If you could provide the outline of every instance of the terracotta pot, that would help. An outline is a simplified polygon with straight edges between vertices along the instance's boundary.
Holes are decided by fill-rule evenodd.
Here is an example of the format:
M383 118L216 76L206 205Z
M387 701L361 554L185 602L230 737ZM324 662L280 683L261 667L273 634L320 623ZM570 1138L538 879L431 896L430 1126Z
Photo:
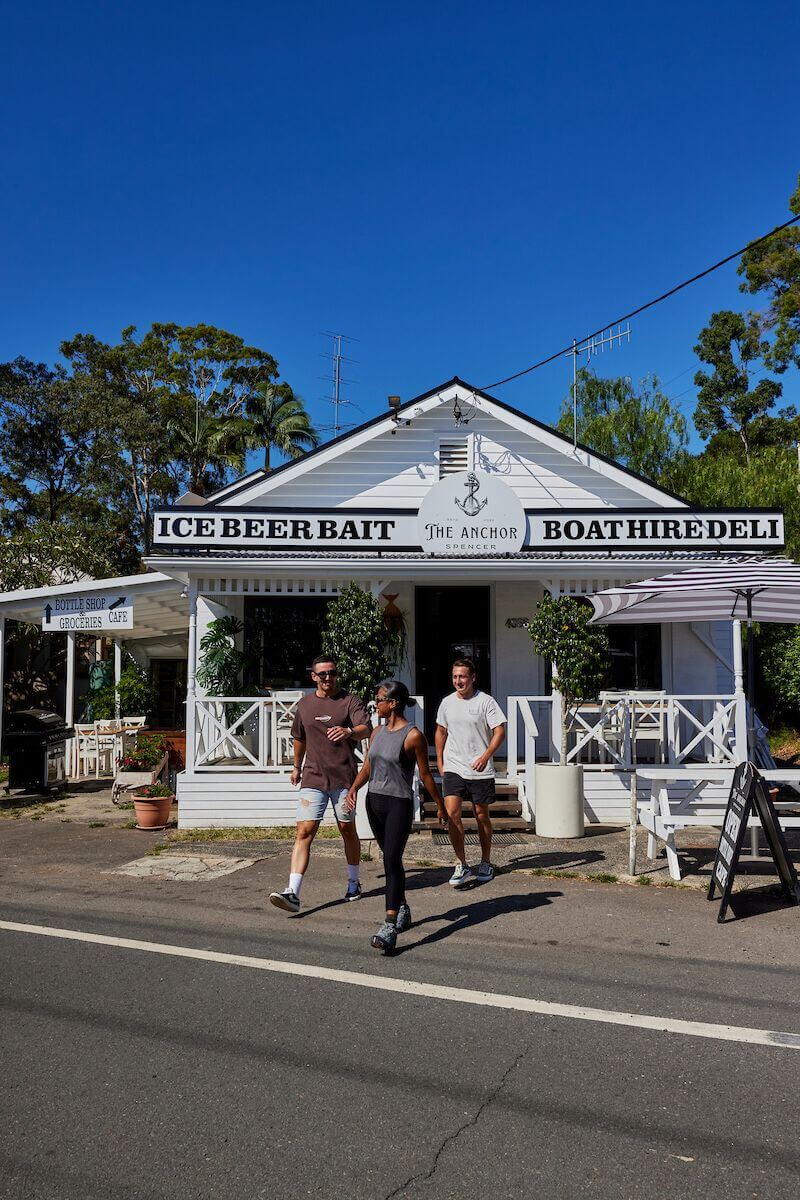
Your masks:
M141 797L134 793L133 800L137 824L137 828L141 830L157 830L165 828L169 820L170 811L174 796L159 797L150 799Z

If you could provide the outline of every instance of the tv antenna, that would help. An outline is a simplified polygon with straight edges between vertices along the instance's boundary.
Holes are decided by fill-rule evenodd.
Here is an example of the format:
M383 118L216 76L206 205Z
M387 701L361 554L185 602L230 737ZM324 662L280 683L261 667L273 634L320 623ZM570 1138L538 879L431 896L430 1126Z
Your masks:
M593 357L604 352L607 346L610 350L616 345L621 345L623 341L630 342L631 332L629 321L624 329L620 323L616 328L610 327L599 334L592 335L579 342L574 338L572 348L566 352L564 356L572 358L573 368L572 393L573 419L573 449L577 448L578 435L577 426L577 376L578 368L577 363L578 355L585 352L587 356L587 365Z
M345 385L352 385L358 381L345 379L342 373L342 363L354 364L358 361L343 354L342 347L343 343L349 343L358 340L343 334L324 331L323 336L330 337L333 343L332 354L322 356L332 361L332 375L323 377L332 386L331 394L322 398L333 405L333 425L321 428L332 430L334 438L338 437L344 428L350 428L355 423L342 424L340 417L341 406L352 403L350 399L342 394L342 390Z

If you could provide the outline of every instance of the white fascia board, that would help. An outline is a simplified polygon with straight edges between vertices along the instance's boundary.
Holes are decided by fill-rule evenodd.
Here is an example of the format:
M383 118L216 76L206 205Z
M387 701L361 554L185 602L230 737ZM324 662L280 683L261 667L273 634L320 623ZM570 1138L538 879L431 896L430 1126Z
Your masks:
M313 470L390 431L398 426L389 412L383 420L360 430L356 430L344 440L314 453L310 460L300 460L291 466L284 468L277 476L264 478L254 483L252 487L220 501L220 507L245 505L254 495L260 497L278 489L285 483L293 481L307 472ZM472 394L468 390L452 385L414 405L411 416L400 417L400 421L412 419L415 411L427 412L439 406L458 393L460 399ZM249 477L209 498L209 503L214 503L229 490L240 487Z
M146 574L138 574L131 576L100 579L89 579L70 584L58 584L32 589L21 589L0 594L0 606L5 606L40 600L45 600L52 596L69 595L126 589L161 591L170 585L174 586L175 580L168 575L157 571Z

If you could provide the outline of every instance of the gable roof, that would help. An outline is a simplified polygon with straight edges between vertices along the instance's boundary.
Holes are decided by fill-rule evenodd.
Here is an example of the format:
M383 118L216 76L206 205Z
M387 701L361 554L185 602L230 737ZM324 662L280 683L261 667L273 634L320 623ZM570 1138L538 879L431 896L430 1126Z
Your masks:
M325 443L296 459L290 460L269 471L261 468L222 488L207 498L206 505L213 506L242 502L255 487L264 495L282 484L303 474L308 469L335 458L353 448L396 427L397 419L412 410L428 411L448 401L442 394L452 389L466 403L470 397L482 399L482 411L488 411L506 424L531 434L562 454L572 457L579 452L584 466L598 470L602 468L634 493L657 500L666 507L687 507L685 499L579 442L574 448L572 439L555 429L456 377L404 403L396 410L386 410L357 427Z

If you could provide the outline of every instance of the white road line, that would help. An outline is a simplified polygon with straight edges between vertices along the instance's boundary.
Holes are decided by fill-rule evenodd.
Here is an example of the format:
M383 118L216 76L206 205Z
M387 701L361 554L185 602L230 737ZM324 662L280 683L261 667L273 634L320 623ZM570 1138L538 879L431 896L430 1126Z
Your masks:
M557 1003L520 996L449 987L376 975L303 964L116 937L75 930L4 921L0 921L0 931L42 936L169 956L191 959L309 978L413 996L530 1013L539 1015L618 1025L695 1037L789 1049L800 1049L800 1034L676 1019Z

